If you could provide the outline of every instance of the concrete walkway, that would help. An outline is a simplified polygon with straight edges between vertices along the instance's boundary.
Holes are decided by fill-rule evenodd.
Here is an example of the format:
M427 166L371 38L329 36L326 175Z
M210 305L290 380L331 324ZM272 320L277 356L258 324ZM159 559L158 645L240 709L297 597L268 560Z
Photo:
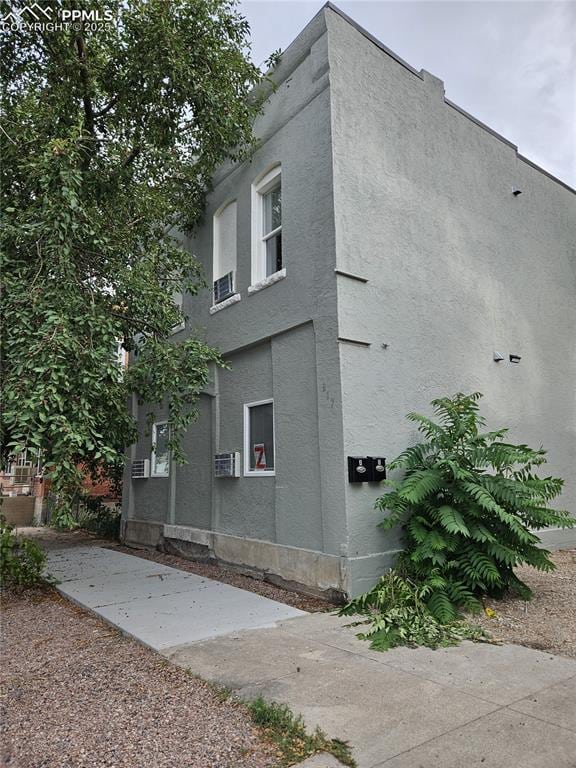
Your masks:
M292 607L235 587L134 556L96 546L84 546L48 551L47 571L59 581L58 589L65 596L96 613L111 624L156 650L224 635L234 631L273 626L277 621L307 614Z
M576 661L513 645L498 646L466 643L456 648L437 650L400 648L384 653L370 651L343 619L327 614L306 614L250 593L121 553L93 548L50 553L50 571L62 579L59 590L135 637L156 648L171 661L212 682L233 688L241 699L258 696L284 703L303 715L309 727L321 726L329 736L349 741L360 768L576 768ZM318 756L302 764L317 768L338 765L331 757Z

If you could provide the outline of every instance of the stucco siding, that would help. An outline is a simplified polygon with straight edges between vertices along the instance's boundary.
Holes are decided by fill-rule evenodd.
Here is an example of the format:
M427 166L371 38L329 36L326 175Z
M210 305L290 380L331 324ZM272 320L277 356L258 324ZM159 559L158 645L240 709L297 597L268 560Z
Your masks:
M213 430L212 426L213 410L213 398L203 393L198 404L198 418L187 430L182 441L182 447L187 459L188 463L183 465L172 465L171 471L175 474L175 482L172 486L174 523L178 525L188 525L203 529L211 529L212 511L211 494L213 478Z
M205 398L210 417L201 409L199 421L190 427L183 443L190 463L174 468L167 494L162 496L159 488L147 499L141 491L133 500L133 518L151 514L156 502L168 510L153 518L229 536L232 548L239 548L239 538L272 543L288 552L294 547L339 557L346 552L347 540L343 463L342 417L336 293L331 126L327 37L324 17L321 13L286 51L274 76L277 84L254 127L261 144L249 160L237 166L225 165L215 176L213 189L208 197L204 220L192 240L183 239L203 266L209 287L195 297L185 296L183 308L189 319L183 337L193 329L223 352L230 368L216 372ZM277 163L282 167L282 246L286 278L257 292L247 292L252 280L252 184ZM232 199L237 202L236 271L235 288L241 299L211 314L213 267L213 216ZM244 404L269 398L274 399L276 476L244 477ZM241 477L233 479L214 478L211 463L214 452L241 452Z
M565 477L567 487L560 504L576 511L574 468L576 464L575 339L576 323L575 253L576 249L576 195L519 158L515 146L500 139L445 103L442 82L425 72L418 76L389 56L334 12L327 12L331 81L337 268L367 278L367 284L338 278L339 336L369 343L368 347L341 346L345 454L374 453L392 458L418 437L403 416L412 409L428 413L430 399L456 392L479 390L486 396L481 405L491 427L510 426L510 439L548 448L550 461L547 471ZM369 513L379 489L347 487L351 553L368 554L394 548L398 543L394 533L385 536L374 528L378 515ZM508 354L521 355L521 364L510 364ZM506 359L495 364L493 351L500 351ZM523 192L514 197L513 185Z
M170 490L170 478L157 477L153 478L133 480L130 487L133 494L133 517L142 520L156 522L167 522L169 518ZM134 460L151 459L152 440L151 432L147 424L147 415L149 408L145 405L140 405L137 412L138 418L139 439L134 451ZM167 416L166 408L156 408L156 421L166 420Z
M290 333L279 336L273 340L272 351L274 382L276 443L276 527L278 543L324 552L320 473L315 343L312 324L307 324Z
M330 102L325 35L310 43L311 47L283 82L281 69L278 78L281 82L266 104L264 113L256 122L254 131L262 142L250 160L217 175L213 189L207 200L204 222L192 240L185 240L185 245L193 251L202 265L210 287L195 297L185 297L184 308L189 317L189 327L203 329L208 341L226 353L236 351L316 318L332 318L334 335L336 331L336 301L332 177ZM247 293L251 284L252 212L251 185L269 169L278 164L282 167L282 248L286 278L256 293ZM213 248L213 216L226 202L237 199L237 262L236 289L241 297L240 301L214 314L210 314Z
M227 358L231 370L218 372L220 406L219 429L219 452L240 451L242 459L241 477L237 479L215 479L214 488L215 515L212 529L222 532L275 542L276 538L275 511L275 476L244 477L244 448L243 444L244 404L273 398L273 386L271 347L269 341Z

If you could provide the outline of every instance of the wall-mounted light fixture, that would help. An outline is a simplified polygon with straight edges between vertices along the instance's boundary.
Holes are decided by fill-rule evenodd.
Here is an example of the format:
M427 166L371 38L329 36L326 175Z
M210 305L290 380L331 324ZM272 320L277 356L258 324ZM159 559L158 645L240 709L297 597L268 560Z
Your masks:
M516 197L522 194L522 190L514 186L512 188L512 195Z
M503 360L505 358L504 357L500 352L496 351L495 351L493 353L493 359L495 362L499 362Z
M510 362L513 363L517 364L520 363L521 359L521 356L512 354L510 354L509 357Z

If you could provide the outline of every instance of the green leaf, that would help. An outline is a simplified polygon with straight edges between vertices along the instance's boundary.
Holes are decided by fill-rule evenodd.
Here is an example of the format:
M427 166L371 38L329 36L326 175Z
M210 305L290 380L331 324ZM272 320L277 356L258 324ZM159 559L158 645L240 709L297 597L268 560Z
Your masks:
M443 480L441 473L437 470L431 469L423 469L415 471L407 476L402 486L398 491L398 495L406 501L412 504L419 503L436 490L442 486Z
M443 527L451 533L459 533L466 537L470 537L470 532L460 512L456 509L447 505L442 505L437 511L437 517Z

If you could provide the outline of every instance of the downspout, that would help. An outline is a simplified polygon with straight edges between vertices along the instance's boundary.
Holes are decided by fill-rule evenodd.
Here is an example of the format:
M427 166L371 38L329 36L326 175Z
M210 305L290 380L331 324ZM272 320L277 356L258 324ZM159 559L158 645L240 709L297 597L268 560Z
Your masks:
M217 366L214 366L214 372L213 411L212 426L211 457L220 452L220 435L221 419L220 400L219 371ZM211 507L211 531L216 531L219 523L220 513L220 500L217 496L214 477L214 473L210 472L210 479Z

